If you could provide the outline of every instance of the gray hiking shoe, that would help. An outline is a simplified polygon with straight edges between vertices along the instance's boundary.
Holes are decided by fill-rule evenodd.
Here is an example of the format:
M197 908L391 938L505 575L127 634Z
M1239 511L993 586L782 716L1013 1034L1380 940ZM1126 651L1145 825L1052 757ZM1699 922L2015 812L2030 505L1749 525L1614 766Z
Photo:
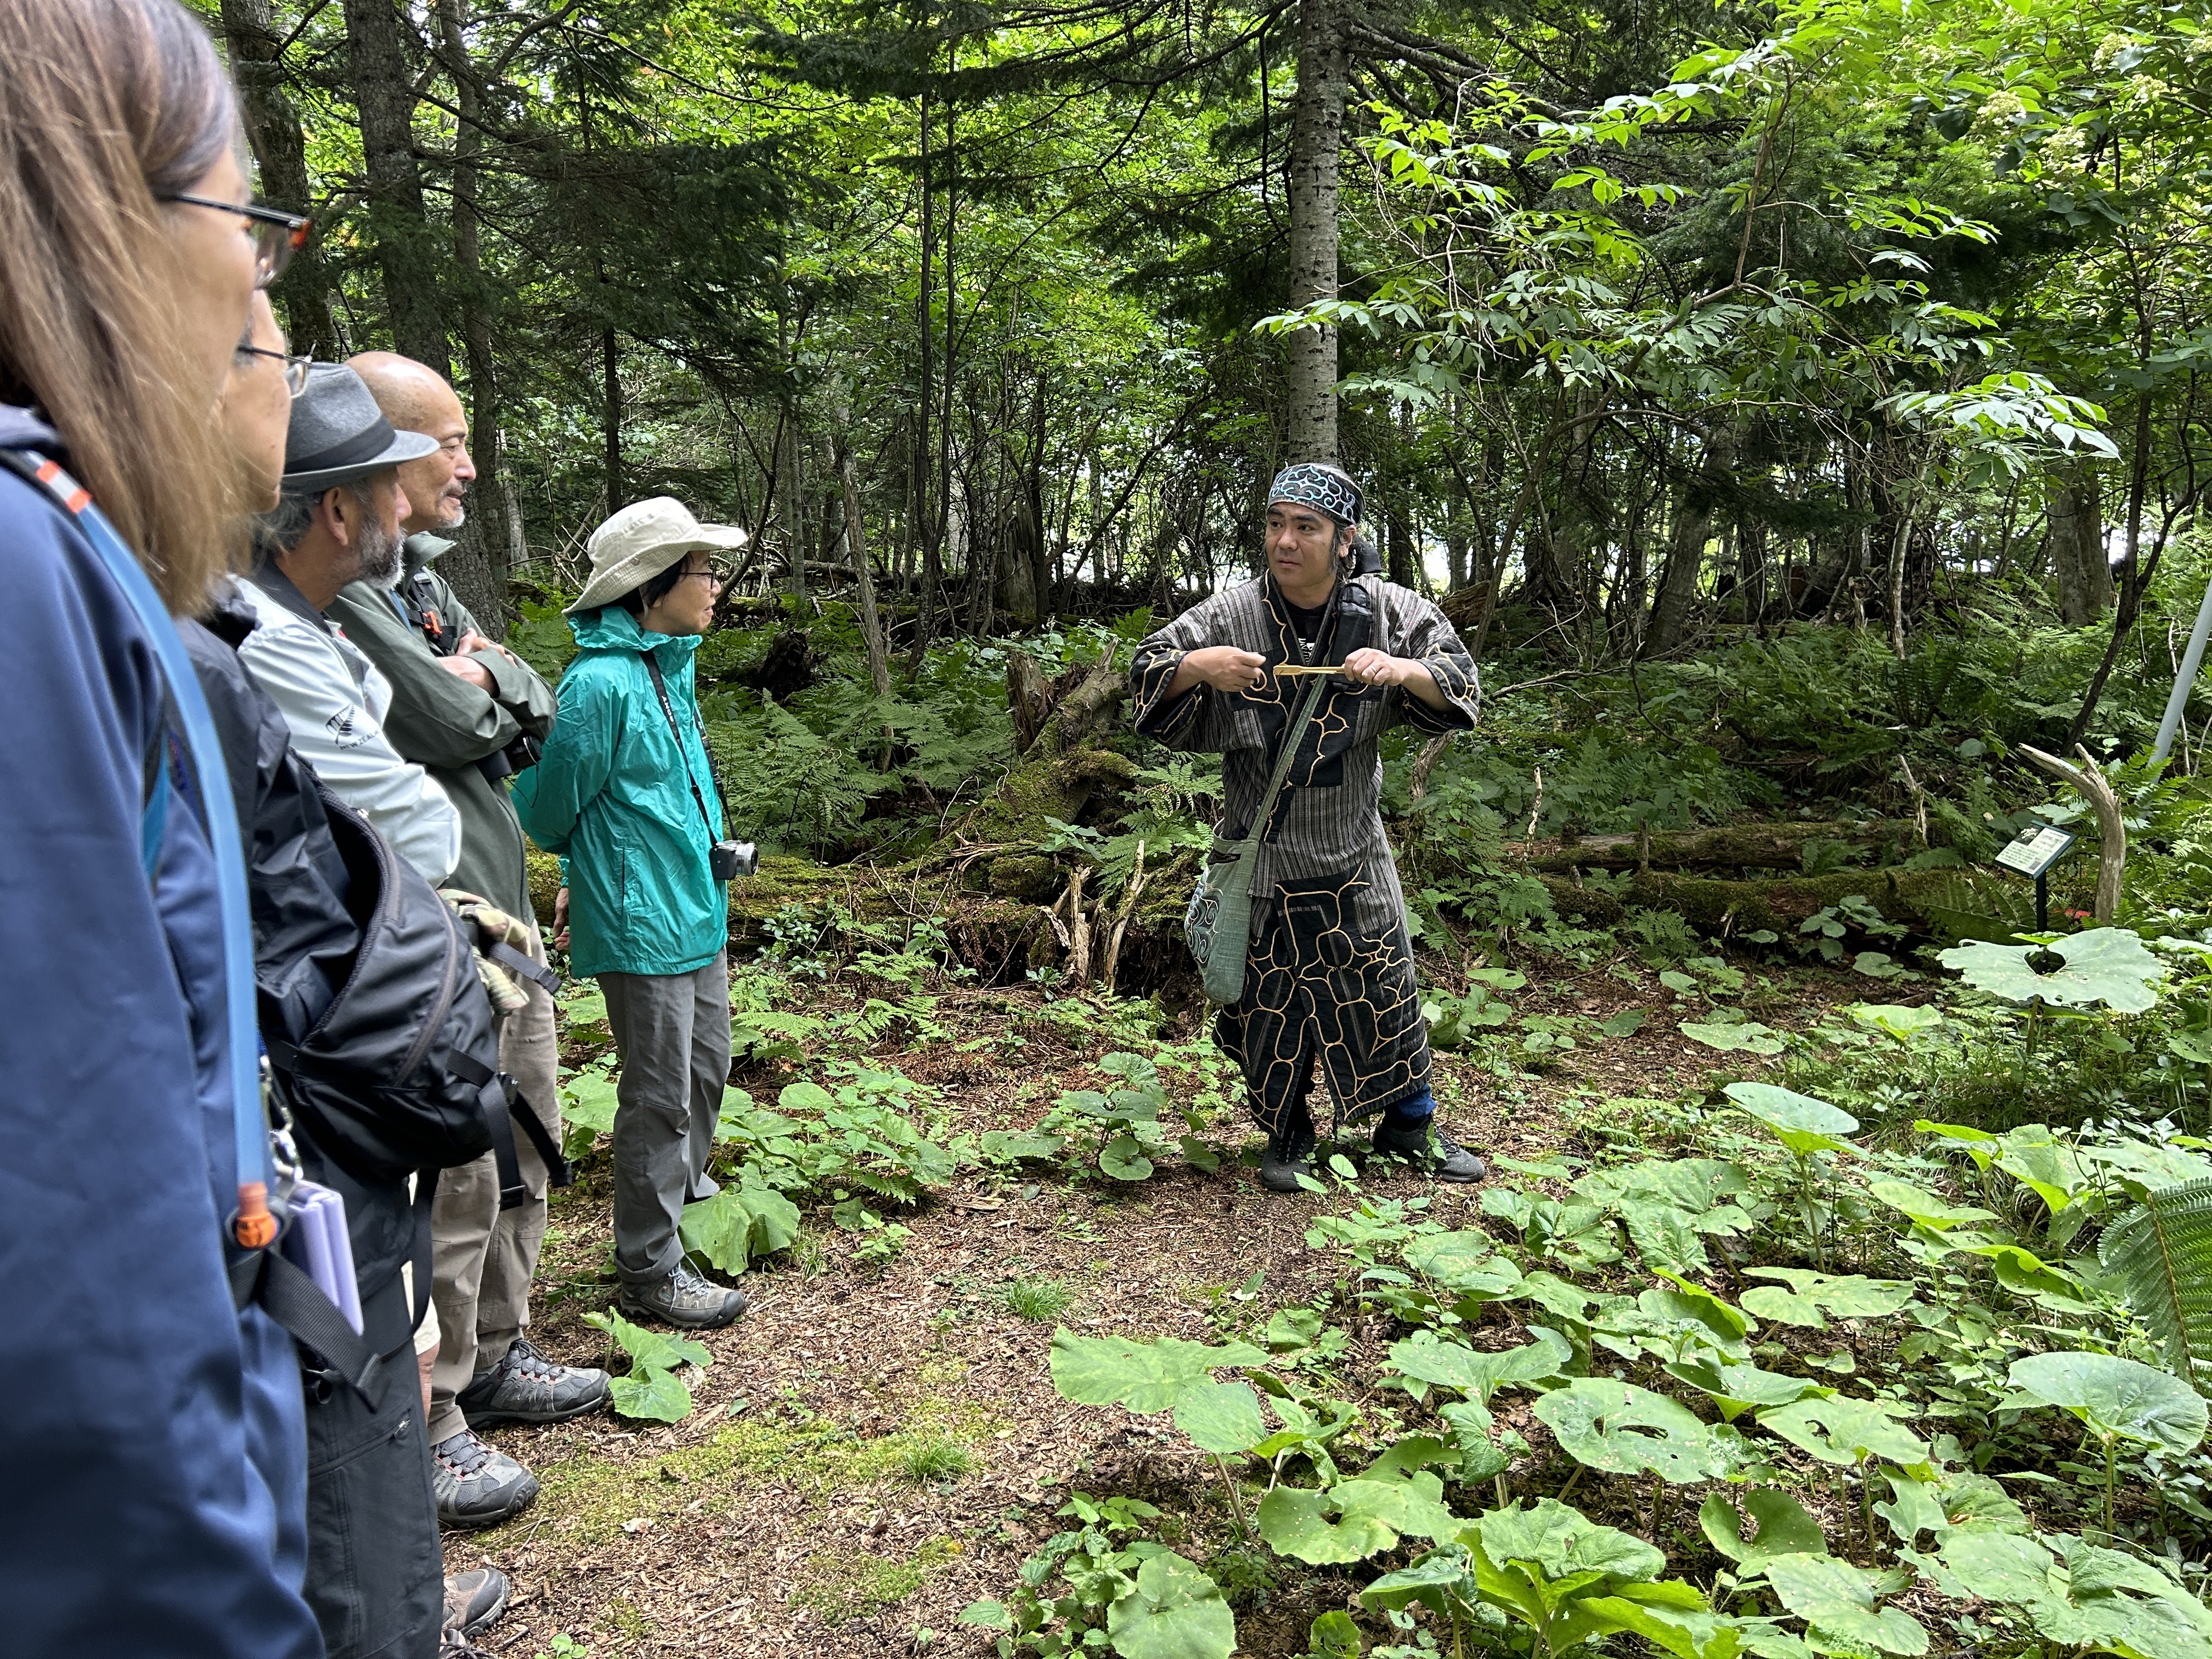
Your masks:
M432 1447L434 1493L438 1517L443 1526L471 1530L500 1525L526 1508L539 1492L539 1481L519 1462L483 1441L472 1430L465 1429Z
M1431 1117L1418 1120L1405 1127L1398 1127L1386 1115L1374 1131L1372 1145L1376 1155L1406 1158L1437 1180L1459 1183L1476 1183L1486 1179L1487 1166L1482 1159L1458 1145Z
M455 1400L471 1428L505 1422L547 1424L562 1421L605 1408L611 1401L610 1377L605 1370L568 1366L550 1360L526 1338L517 1338L496 1365L478 1373Z
M465 1640L474 1638L496 1621L505 1612L511 1592L507 1576L494 1568L481 1568L445 1577L443 1630L449 1635Z
M680 1328L700 1330L719 1328L733 1323L746 1310L748 1301L741 1291L714 1285L684 1261L665 1279L643 1285L624 1283L617 1296L619 1310L632 1316L655 1320Z

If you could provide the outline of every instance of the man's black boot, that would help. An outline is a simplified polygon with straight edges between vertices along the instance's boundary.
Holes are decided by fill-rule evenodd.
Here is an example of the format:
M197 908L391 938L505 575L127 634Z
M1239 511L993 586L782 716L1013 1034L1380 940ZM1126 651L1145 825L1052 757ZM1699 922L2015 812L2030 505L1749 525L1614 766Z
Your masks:
M1407 1120L1386 1113L1374 1132L1372 1145L1376 1155L1406 1158L1440 1181L1473 1184L1485 1180L1488 1170L1484 1161L1456 1143L1434 1121L1433 1114Z
M1261 1183L1272 1192L1290 1193L1303 1190L1300 1177L1314 1178L1312 1159L1317 1143L1316 1133L1310 1121L1302 1121L1270 1133L1260 1167Z

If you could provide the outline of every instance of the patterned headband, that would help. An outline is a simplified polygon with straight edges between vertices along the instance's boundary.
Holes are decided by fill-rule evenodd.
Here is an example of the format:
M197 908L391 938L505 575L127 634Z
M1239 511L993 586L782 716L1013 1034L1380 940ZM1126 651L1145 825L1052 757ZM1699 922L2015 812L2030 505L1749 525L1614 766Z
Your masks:
M1272 483L1268 503L1286 502L1316 507L1343 526L1358 523L1363 502L1361 492L1349 479L1333 471L1314 464L1297 464L1280 471Z

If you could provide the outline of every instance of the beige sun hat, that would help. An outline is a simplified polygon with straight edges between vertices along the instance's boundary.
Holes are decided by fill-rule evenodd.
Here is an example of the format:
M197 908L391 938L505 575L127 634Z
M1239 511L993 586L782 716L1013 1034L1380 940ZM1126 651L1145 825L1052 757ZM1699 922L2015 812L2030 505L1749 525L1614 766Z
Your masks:
M748 544L748 533L738 526L701 523L679 501L661 495L635 502L615 512L592 532L588 541L592 573L585 590L563 614L574 615L609 604L656 576L695 550L732 550Z

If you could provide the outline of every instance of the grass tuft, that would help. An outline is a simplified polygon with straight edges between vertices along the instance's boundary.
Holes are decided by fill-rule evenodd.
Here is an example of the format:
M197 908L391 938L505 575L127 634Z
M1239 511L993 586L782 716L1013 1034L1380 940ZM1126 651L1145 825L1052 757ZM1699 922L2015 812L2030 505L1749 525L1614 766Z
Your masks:
M1024 1319L1040 1322L1054 1321L1073 1302L1075 1292L1059 1279L1024 1278L1012 1280L1003 1288L1000 1297L1010 1311Z
M928 1435L909 1439L898 1454L898 1469L906 1480L917 1486L935 1484L969 1474L976 1465L974 1455L964 1444L941 1435Z

